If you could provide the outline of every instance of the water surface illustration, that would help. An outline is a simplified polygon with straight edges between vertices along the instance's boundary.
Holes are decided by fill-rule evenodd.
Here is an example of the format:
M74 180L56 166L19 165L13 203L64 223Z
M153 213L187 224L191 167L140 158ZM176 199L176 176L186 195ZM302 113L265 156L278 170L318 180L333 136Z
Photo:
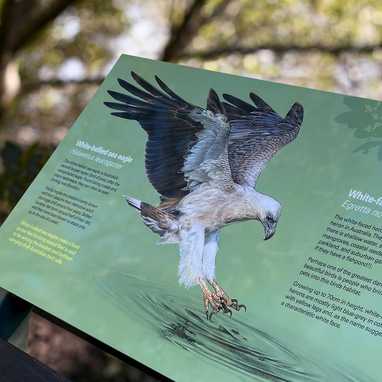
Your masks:
M98 281L98 286L120 309L137 318L147 330L149 328L181 350L191 352L206 362L219 364L232 374L231 380L235 375L247 376L258 381L319 382L373 382L362 376L347 365L329 365L308 355L302 355L280 339L275 337L256 326L256 319L247 312L243 320L239 319L237 315L231 318L227 315L213 316L212 320L207 320L200 309L200 301L184 294L174 292L168 288L138 278L130 274L118 272L111 272ZM149 337L151 331L145 330Z

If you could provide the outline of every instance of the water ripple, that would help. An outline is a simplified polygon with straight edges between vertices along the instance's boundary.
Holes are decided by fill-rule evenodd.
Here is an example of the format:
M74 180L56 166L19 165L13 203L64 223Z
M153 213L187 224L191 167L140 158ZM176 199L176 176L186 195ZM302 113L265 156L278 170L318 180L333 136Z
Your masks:
M98 281L98 285L121 309L126 311L129 315L133 314L141 321L143 325L148 326L176 346L188 352L192 352L206 360L218 363L226 367L228 372L243 374L252 377L256 376L258 380L294 382L373 382L353 371L350 367L330 366L301 355L295 352L278 339L245 321L250 316L243 312L234 314L232 319L221 314L214 316L212 321L207 321L201 309L201 302L172 291L167 288L144 281L128 274L117 272L111 272Z

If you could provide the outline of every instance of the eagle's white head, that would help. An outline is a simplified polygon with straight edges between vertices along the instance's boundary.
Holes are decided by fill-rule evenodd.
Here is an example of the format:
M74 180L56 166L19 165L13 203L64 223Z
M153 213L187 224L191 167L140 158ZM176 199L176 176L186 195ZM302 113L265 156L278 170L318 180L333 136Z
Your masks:
M262 224L264 228L264 240L268 240L274 235L276 228L281 212L281 204L276 200L269 196L255 191L251 199L252 199L253 208L256 210L256 220L259 220Z

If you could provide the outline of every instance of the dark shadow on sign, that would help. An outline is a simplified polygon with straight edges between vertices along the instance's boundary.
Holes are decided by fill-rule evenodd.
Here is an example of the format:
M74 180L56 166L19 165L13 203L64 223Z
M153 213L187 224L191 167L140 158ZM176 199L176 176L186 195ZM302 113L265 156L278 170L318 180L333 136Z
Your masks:
M362 102L358 99L350 97L345 97L344 100L345 105L350 109L335 118L335 121L344 125L353 130L355 138L366 140L368 140L355 149L354 152L360 152L367 155L372 150L376 150L378 156L378 160L382 160L382 103L375 101L364 101Z

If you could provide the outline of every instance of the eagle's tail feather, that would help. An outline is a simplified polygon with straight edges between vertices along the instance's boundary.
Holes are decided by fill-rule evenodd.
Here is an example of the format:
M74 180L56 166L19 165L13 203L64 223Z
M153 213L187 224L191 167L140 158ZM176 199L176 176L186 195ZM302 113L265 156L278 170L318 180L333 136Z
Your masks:
M127 195L124 195L124 197L128 204L133 207L140 211L141 211L141 206L142 202L139 200L134 198Z
M163 209L156 207L132 197L124 195L124 197L128 204L138 210L146 226L150 228L153 232L158 234L162 237L172 233L177 232L179 228L178 223L176 218L177 217Z

